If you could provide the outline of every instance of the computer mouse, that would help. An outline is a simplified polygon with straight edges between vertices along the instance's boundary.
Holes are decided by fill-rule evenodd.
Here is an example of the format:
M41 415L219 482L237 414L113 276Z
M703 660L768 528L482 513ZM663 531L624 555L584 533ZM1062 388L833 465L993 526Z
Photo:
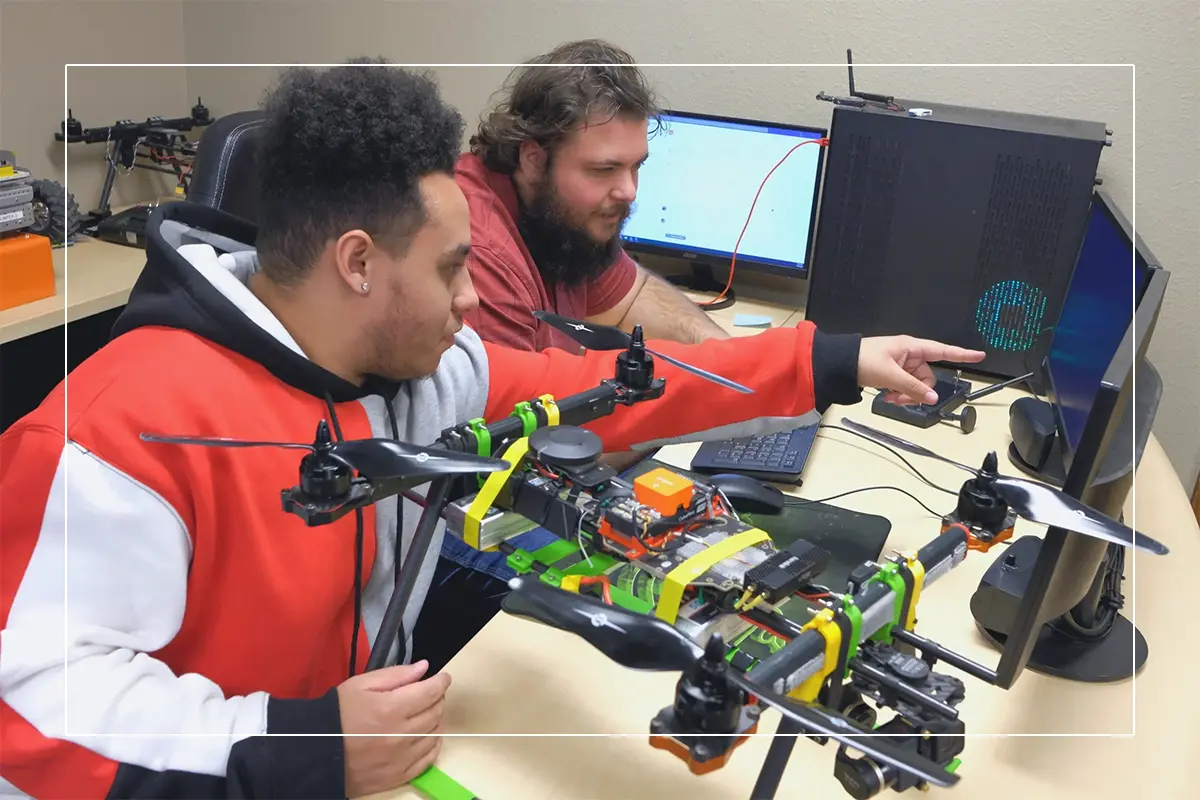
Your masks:
M721 490L737 512L774 514L783 511L785 494L778 488L746 475L731 473L721 473L705 477L705 481Z

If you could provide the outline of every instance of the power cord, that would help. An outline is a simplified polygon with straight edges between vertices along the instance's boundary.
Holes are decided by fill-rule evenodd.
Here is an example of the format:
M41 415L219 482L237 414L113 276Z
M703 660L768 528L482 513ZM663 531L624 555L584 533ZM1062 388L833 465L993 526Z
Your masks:
M919 505L932 516L941 519L945 514L936 512L913 494L899 487L888 485L877 485L857 488L819 499L812 499L798 498L795 502L799 504L805 504L824 503L858 493L870 491L881 491L885 490L898 492L907 496Z
M808 139L795 145L774 165L761 182L750 208L746 220L732 252L729 273L725 286L716 297L708 301L696 303L698 306L706 310L715 310L726 307L725 297L731 290L734 277L736 261L738 249L752 217L757 201L766 182L777 168L783 164L792 152L807 144L817 144L823 147L828 145L830 140L826 137L818 139Z
M854 435L888 451L898 458L923 482L933 488L945 493L958 497L959 491L947 489L931 481L906 458L898 451L892 447L856 431L840 426L821 423L818 428L842 431Z

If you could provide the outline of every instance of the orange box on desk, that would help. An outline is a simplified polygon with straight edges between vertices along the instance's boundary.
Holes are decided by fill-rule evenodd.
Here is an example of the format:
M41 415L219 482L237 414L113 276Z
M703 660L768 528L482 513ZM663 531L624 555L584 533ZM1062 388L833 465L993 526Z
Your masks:
M0 238L0 311L54 296L55 286L51 244L49 239L43 236L30 234L19 234Z

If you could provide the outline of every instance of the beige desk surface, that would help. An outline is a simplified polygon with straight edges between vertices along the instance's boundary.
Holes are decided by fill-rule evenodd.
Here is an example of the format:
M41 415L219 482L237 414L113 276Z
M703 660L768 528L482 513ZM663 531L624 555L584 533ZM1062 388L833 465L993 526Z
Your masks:
M1200 556L1200 535L1185 493L1158 442L1151 438L1135 480L1136 518L1132 500L1126 510L1136 527L1173 548L1167 557L1133 554L1126 560L1126 609L1149 641L1150 659L1137 680L1113 685L1076 685L1026 671L1009 692L967 678L967 700L959 707L969 733L957 788L932 793L964 800L1003 798L1137 798L1171 800L1197 797L1192 766L1200 751L1200 695L1192 688L1200 648L1189 632L1198 598L1194 568ZM448 696L445 742L438 766L485 800L713 799L748 798L779 716L765 713L761 734L742 746L724 769L703 777L692 776L681 761L646 744L649 720L671 700L677 673L642 673L619 667L573 635L500 613L447 667L454 680ZM949 497L921 483L891 454L840 430L820 432L800 496L817 499L862 486L888 484L906 488L936 510L946 509ZM999 656L978 636L968 610L969 597L997 551L975 554L923 595L918 632L993 668ZM989 450L1007 446L1007 407L1020 393L1011 388L978 402L979 427L969 436L948 425L924 431L870 415L869 398L853 408L833 407L824 421L835 425L845 416L917 441L960 461L977 464ZM888 548L916 549L937 535L938 521L897 492L866 492L831 501L843 507L886 516L893 522ZM831 774L835 747L798 741L777 797L829 800L847 796ZM964 473L933 460L909 457L932 481L956 489ZM664 448L658 458L686 468L697 444ZM406 788L374 797L403 800L420 796ZM1039 527L1020 521L1016 535L1041 532ZM778 310L792 324L801 316Z
M70 247L57 249L53 254L57 294L49 298L0 311L0 344L21 338L126 304L134 282L145 264L145 252L139 248L122 246L80 236L80 241Z

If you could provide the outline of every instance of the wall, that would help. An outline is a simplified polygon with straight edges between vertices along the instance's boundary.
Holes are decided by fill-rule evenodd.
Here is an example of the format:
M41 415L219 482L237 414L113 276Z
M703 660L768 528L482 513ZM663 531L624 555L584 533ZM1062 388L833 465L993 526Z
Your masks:
M567 39L595 36L612 39L644 63L844 63L846 47L853 47L859 63L1017 63L1136 64L1136 78L1129 67L862 67L855 70L858 89L946 102L1100 119L1114 130L1114 146L1105 150L1100 169L1105 185L1173 276L1169 299L1151 347L1151 357L1167 385L1155 431L1187 486L1191 486L1200 467L1200 320L1193 307L1200 294L1200 266L1194 258L1194 218L1200 203L1192 153L1200 118L1197 82L1200 6L1187 0L1158 0L1150 5L1098 0L1087 2L909 2L850 0L835 3L612 0L608 2L400 2L396 3L264 1L236 6L217 0L183 0L184 48L190 63L336 63L359 54L383 54L400 63L516 63ZM830 107L813 99L818 90L845 93L846 71L842 66L822 68L648 67L666 101L676 107L807 123L828 123ZM255 105L273 70L195 66L188 71L188 88L222 113ZM501 67L448 67L437 70L446 96L473 122L508 70Z
M1200 38L1200 8L1187 0L1134 4L1113 1L984 3L844 0L836 3L607 0L586 3L525 0L413 2L171 0L110 2L102 0L0 0L0 142L40 175L64 178L63 146L51 138L63 117L62 70L64 63L335 63L359 54L382 54L402 63L516 63L567 39L598 35L620 43L644 64L842 62L848 45L860 63L1136 63L1136 89L1129 69L1073 67L859 67L855 75L860 89L941 101L1101 119L1116 131L1100 165L1105 184L1173 276L1170 295L1150 355L1164 376L1166 391L1155 430L1187 486L1193 485L1200 460L1200 317L1192 307L1200 293L1200 268L1193 257L1192 220L1200 203L1191 150L1200 119L1197 42ZM85 125L102 125L120 118L185 115L199 94L215 116L256 105L274 70L254 67L76 68L70 71L70 107ZM676 107L811 123L827 123L830 107L813 99L817 91L844 92L844 67L647 67L667 103ZM446 96L473 122L508 70L502 67L444 67L437 71ZM99 145L71 147L69 185L85 210L96 204L105 166ZM113 204L131 203L171 191L171 179L140 171L118 180Z
M122 119L143 120L151 116L185 117L196 99L188 100L186 68L96 67L71 67L64 73L65 64L181 63L185 60L181 0L107 2L103 0L0 0L0 105L5 110L0 122L0 147L16 151L18 163L38 176L64 181L84 212L96 208L106 169L104 145L64 144L52 139L64 118L64 76L69 90L68 106L84 127L101 127ZM111 205L122 206L173 192L174 178L139 169L116 180Z

